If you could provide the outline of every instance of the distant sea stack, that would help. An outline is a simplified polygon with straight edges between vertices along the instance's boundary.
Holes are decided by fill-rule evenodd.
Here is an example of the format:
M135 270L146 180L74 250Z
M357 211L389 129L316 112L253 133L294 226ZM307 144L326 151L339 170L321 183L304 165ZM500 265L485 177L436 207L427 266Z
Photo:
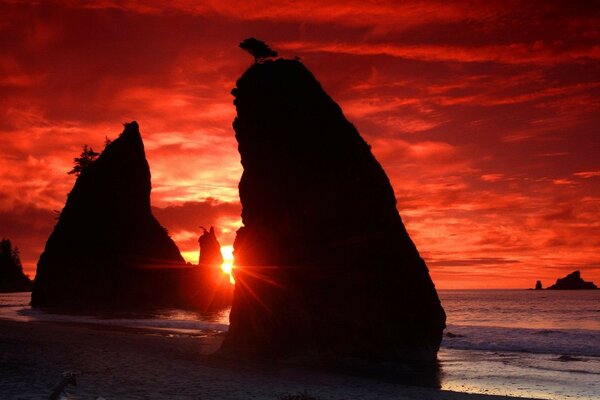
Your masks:
M23 272L22 266L20 261L18 249L12 247L12 242L8 239L2 239L0 242L0 292L27 292L32 290L32 282Z
M177 291L176 287L168 287L170 281L153 278L138 271L169 267L183 267L185 263L178 249L165 230L152 215L150 205L151 176L137 122L127 123L119 137L106 146L101 155L79 175L39 260L32 296L32 306L104 306L137 303L144 304L170 295L167 291ZM171 276L175 285L178 278Z
M209 230L202 228L203 232L198 241L200 249L198 266L217 269L221 272L221 265L224 260L220 250L221 248L215 233L214 227L211 226Z
M238 116L233 123L244 170L239 186L244 226L239 229L234 245L236 283L229 331L222 347L222 352L245 356L263 356L270 357L312 354L382 360L435 360L445 325L445 314L426 266L409 236L398 213L393 189L387 176L356 129L303 64L296 60L277 59L254 64L242 75L233 91Z
M542 290L543 288L542 284L540 280L537 280L535 286L535 290Z
M227 273L225 273L221 267L224 261L221 251L221 247L216 236L215 229L211 226L209 230L202 228L203 232L198 240L200 248L199 260L199 264L194 270L194 279L195 283L194 299L195 308L199 308L205 310L212 310L229 307L232 302L234 288Z
M558 278L555 284L547 288L551 290L571 290L594 289L599 289L593 282L587 282L582 279L581 275L579 270L573 272L562 278Z

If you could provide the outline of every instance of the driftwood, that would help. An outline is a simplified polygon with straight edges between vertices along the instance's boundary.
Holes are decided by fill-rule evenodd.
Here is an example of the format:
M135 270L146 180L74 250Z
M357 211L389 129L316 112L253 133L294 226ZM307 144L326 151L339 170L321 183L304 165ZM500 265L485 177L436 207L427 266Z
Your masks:
M76 379L77 375L81 375L80 373L72 372L62 372L62 379L55 385L49 398L51 400L59 400L67 387L70 385L75 386L77 385Z

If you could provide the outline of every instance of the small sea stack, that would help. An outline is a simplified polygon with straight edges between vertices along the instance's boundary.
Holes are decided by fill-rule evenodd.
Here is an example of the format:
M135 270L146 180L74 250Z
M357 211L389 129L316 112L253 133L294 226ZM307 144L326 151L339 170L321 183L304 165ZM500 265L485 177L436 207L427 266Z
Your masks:
M546 289L553 290L588 290L599 289L593 282L589 282L585 281L581 278L581 274L579 270L573 272L562 278L557 279L556 283Z
M202 227L203 231L198 240L199 246L199 259L198 266L221 270L221 266L224 260L220 250L221 246L217 239L214 227L211 226L209 231Z
M535 290L541 290L543 289L542 282L539 280L537 280L535 286Z
M222 347L222 352L245 356L273 357L311 354L379 360L435 360L445 325L445 315L426 265L408 234L397 211L394 191L386 174L357 130L345 117L339 105L331 99L308 69L297 59L258 60L241 76L232 92L238 116L233 124L244 170L239 185L243 225L239 230L234 244L236 284L229 331Z
M194 274L193 281L195 285L188 285L188 291L192 294L191 299L194 308L201 309L207 311L221 309L230 306L232 301L234 287L230 280L230 275L221 268L224 261L221 251L221 247L216 235L215 229L211 226L208 230L202 227L203 231L198 240L199 246L199 261L198 266L193 268Z

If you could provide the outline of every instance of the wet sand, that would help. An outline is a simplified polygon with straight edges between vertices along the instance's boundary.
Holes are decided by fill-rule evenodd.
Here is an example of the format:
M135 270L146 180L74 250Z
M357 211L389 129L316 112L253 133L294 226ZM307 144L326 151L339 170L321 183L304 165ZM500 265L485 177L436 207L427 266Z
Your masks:
M407 386L375 378L315 370L284 363L258 364L225 359L212 355L222 342L223 334L197 336L181 335L174 333L103 326L37 322L23 322L0 320L0 399L47 399L65 371L77 373L77 386L68 386L68 399L203 399L279 399L287 395L305 393L320 399L466 399L505 399L509 397L465 394L424 387Z

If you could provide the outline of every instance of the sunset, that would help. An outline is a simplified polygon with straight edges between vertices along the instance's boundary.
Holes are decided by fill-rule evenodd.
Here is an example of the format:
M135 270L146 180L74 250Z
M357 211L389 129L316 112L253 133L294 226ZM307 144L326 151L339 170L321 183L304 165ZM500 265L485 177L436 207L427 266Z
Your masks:
M588 344L598 339L597 291L586 291L583 298L557 297L545 304L532 289L575 289L600 283L600 5L596 2L534 1L262 1L62 0L34 1L0 0L0 233L7 262L25 274L12 289L0 279L0 292L16 292L22 297L0 297L0 320L36 321L44 308L74 308L87 317L100 310L158 309L150 328L137 321L126 329L173 330L168 334L211 337L201 354L218 349L222 354L288 356L292 349L311 355L315 342L320 354L393 361L417 358L446 362L447 381L436 379L441 389L538 398L563 398L571 389L506 391L474 382L471 369L453 366L454 353L488 341L500 347L477 347L477 351L516 351L508 333L471 332L472 327L586 331L590 336L563 339L577 348L553 347L553 356L584 357L593 377L600 375L600 348ZM545 309L572 310L552 322L539 320ZM331 391L317 398L349 398L360 393ZM581 306L582 326L564 322ZM540 336L520 331L517 342L534 342ZM510 300L519 304L509 316L498 310ZM583 383L582 399L600 388ZM494 289L493 301L472 293ZM395 349L387 354L375 345L360 347L368 341ZM321 325L326 322L350 334L344 335ZM359 336L375 326L381 335ZM368 314L359 321L349 310ZM389 312L386 300L401 307ZM415 332L396 324L403 319ZM404 304L418 304L407 312Z
M221 250L224 260L221 266L222 271L228 275L229 275L229 281L233 284L236 282L232 275L232 271L234 267L233 246L221 246Z
M574 269L582 269L591 280L600 280L600 257L597 252L600 175L598 156L600 35L597 14L581 8L529 2L505 4L501 2L461 3L416 2L404 8L389 3L335 2L324 8L307 2L291 6L282 1L267 5L180 2L168 6L161 2L67 2L36 4L2 3L1 109L3 113L0 192L2 233L20 247L25 271L33 278L37 261L54 223L54 210L61 210L74 178L66 174L84 143L100 151L106 137L113 138L120 132L119 123L137 119L144 137L153 179L152 203L158 220L165 226L189 262L197 258L198 225L215 225L223 245L232 245L236 229L241 225L237 185L242 171L231 124L235 114L230 90L251 59L235 47L242 37L253 36L264 38L285 57L300 57L361 132L392 181L403 220L426 261L439 288L528 288L538 279L549 282Z

